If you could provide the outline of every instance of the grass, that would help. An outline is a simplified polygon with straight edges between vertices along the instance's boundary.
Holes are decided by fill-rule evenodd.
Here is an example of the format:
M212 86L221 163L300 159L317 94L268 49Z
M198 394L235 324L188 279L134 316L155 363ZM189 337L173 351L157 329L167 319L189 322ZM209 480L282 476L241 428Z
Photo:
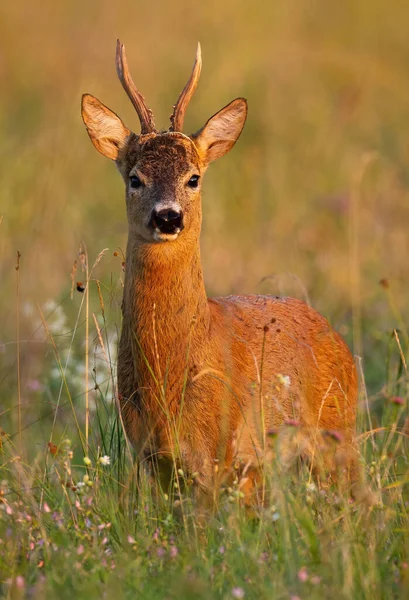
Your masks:
M204 516L194 502L193 483L179 470L175 475L174 494L165 494L154 486L127 444L115 404L116 373L115 350L117 327L107 321L105 296L113 297L92 274L108 254L101 251L90 270L81 247L78 260L87 275L76 294L81 299L77 316L71 319L64 310L70 299L59 305L49 302L39 314L35 337L43 336L52 354L43 361L43 380L28 382L33 396L52 395L55 400L51 413L32 411L40 417L22 428L18 405L2 417L7 429L2 432L0 456L0 590L6 598L100 597L185 598L325 598L333 595L340 598L404 598L409 590L408 534L409 480L408 447L406 333L395 331L389 347L388 379L375 405L362 382L359 445L366 492L353 502L346 487L333 487L312 481L307 466L289 469L280 462L281 441L295 433L289 424L271 440L276 449L276 460L263 468L271 503L250 513L242 506L239 480L221 492L216 512ZM88 387L88 407L85 401L84 384L93 377ZM39 443L41 428L49 441ZM87 303L98 308L92 314ZM93 365L88 373L83 364ZM14 423L16 435L9 435Z
M184 598L404 598L409 596L408 523L408 333L409 103L407 26L409 7L381 0L348 0L335 6L324 1L203 3L194 7L185 0L160 6L144 1L52 3L35 1L22 8L17 2L1 5L0 108L0 415L0 595L9 598L101 597ZM93 151L79 118L80 93L92 92L133 127L137 120L114 74L115 37L125 41L133 77L155 111L156 122L163 126L189 71L198 38L202 45L204 65L201 82L187 115L187 131L197 130L213 113L237 95L248 97L250 110L245 132L231 154L210 169L204 185L202 252L208 295L235 293L282 293L308 299L347 339L357 358L362 377L358 425L359 447L368 493L362 501L351 502L346 490L320 489L303 469L284 471L279 463L280 437L276 438L278 461L265 467L272 496L271 506L251 518L241 508L238 488L224 491L216 514L204 521L197 512L188 484L173 497L156 496L126 442L115 406L117 338L121 327L122 253L127 238L122 188L114 167ZM109 466L98 462L109 455Z

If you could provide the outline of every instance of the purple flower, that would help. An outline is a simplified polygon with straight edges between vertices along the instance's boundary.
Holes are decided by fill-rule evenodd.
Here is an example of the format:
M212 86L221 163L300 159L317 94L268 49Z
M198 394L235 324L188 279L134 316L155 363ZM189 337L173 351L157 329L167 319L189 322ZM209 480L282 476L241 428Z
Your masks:
M240 587L234 587L232 590L232 596L235 598L241 599L244 598L245 594L244 590Z

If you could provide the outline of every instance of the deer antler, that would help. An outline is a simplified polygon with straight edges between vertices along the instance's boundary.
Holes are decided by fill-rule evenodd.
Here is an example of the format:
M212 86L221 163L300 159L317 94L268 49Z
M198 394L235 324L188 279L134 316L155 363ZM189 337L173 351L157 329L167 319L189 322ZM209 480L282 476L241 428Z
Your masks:
M186 85L181 93L170 118L171 122L171 126L169 130L181 132L183 127L184 118L187 107L193 95L199 80L202 64L200 43L198 43L197 48L196 56L191 75Z
M147 107L145 100L141 94L137 89L130 75L124 46L118 38L117 42L116 59L116 67L117 73L122 85L138 114L141 126L141 134L156 132L156 130L151 109Z

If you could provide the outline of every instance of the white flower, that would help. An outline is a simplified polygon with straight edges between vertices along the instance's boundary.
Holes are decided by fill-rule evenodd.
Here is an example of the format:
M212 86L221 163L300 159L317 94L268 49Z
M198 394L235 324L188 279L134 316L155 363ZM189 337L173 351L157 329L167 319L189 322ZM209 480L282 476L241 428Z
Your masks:
M280 516L279 511L278 513L277 511L272 514L272 521L275 522L278 520L279 520Z
M104 466L106 466L110 465L110 457L108 455L104 455L99 458L99 463Z
M306 489L311 492L314 492L316 489L316 485L312 482L310 482L306 484Z
M84 487L85 485L85 483L81 481L82 482L78 482L76 485L77 488L80 489Z
M282 375L280 372L278 375L277 373L277 378L280 384L284 386L282 387L288 388L290 387L291 381L290 376L286 375Z

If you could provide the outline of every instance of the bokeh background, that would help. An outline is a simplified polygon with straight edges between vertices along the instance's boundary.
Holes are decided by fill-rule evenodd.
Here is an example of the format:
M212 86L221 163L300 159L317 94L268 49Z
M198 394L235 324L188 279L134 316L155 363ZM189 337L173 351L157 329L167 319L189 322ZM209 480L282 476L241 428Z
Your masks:
M202 43L203 65L201 81L187 113L185 132L192 132L237 95L249 99L249 118L235 150L210 168L204 185L202 251L208 295L263 292L294 295L308 300L345 336L361 363L374 414L377 401L388 392L389 370L398 368L394 328L398 328L400 339L405 339L409 299L409 45L408 41L409 3L380 0L345 0L337 3L324 0L187 2L118 1L36 0L30 3L4 2L0 7L0 425L11 434L16 431L15 410L19 393L24 406L23 425L36 444L46 439L56 403L67 403L65 381L75 402L83 402L85 318L83 294L71 290L71 270L81 244L87 247L90 268L101 251L108 247L92 273L101 283L106 321L101 320L100 301L93 281L90 287L90 320L95 312L115 363L116 335L120 328L121 250L125 248L127 229L122 184L113 164L93 150L80 117L80 94L91 92L122 117L125 123L138 132L138 119L116 76L114 59L117 36L125 43L133 78L154 111L156 124L167 128L171 109L190 72L198 39ZM98 335L91 319L89 323L92 352L90 380L106 381L98 355ZM59 414L60 427L70 427L71 412ZM63 386L52 338L66 376ZM85 279L79 264L73 282ZM21 253L20 270L15 271L17 250Z

